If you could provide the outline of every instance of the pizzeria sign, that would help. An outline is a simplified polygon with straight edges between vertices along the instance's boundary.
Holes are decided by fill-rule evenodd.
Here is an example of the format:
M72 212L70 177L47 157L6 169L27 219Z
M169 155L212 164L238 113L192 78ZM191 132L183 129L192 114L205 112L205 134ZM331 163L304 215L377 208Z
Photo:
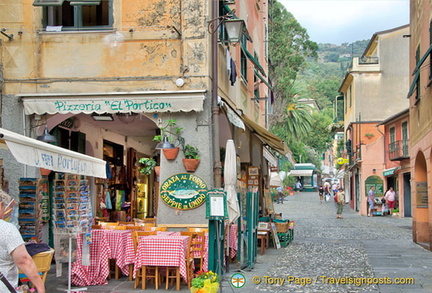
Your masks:
M208 189L207 183L200 177L196 175L187 173L179 173L171 176L161 183L160 191L160 195L163 202L170 207L181 210L186 210L198 208L200 206L205 202Z

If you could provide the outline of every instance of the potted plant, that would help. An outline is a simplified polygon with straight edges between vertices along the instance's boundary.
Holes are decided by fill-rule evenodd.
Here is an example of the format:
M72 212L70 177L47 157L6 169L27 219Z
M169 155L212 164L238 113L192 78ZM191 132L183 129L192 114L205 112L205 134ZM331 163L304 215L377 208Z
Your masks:
M176 119L169 119L166 126L160 128L162 134L154 136L153 141L156 141L160 143L164 142L172 144L172 147L168 148L164 148L162 149L166 159L169 160L173 160L177 157L180 147L173 145L176 141L183 146L184 140L180 135L183 129L183 128L177 126Z
M200 162L199 153L199 152L198 148L187 144L183 149L184 154L185 158L183 160L183 164L184 166L186 171L191 172L195 172Z
M190 292L193 293L217 293L219 289L220 278L217 274L211 271L200 271L194 279L192 279L191 284Z
M140 169L140 173L147 175L150 175L155 168L157 163L153 158L140 158L138 162L144 166Z

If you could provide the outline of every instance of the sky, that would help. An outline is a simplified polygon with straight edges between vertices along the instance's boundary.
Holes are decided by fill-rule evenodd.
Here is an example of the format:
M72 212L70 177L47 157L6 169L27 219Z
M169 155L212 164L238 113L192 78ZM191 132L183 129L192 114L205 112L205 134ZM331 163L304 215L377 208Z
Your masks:
M292 13L301 26L307 29L310 39L318 43L330 43L338 45L345 43L349 43L360 40L367 40L371 38L374 33L391 29L404 25L409 24L409 0L278 0L288 11Z

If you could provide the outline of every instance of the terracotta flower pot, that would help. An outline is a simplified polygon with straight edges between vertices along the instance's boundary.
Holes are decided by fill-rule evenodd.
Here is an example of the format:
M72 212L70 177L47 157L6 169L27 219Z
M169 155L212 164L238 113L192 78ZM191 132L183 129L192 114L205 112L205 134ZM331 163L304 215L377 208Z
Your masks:
M155 168L154 168L156 176L159 176L160 174L160 166L155 166Z
M40 174L43 176L47 176L53 171L51 170L43 168L40 168Z
M195 172L200 162L200 160L198 159L183 159L183 164L185 168L186 171L191 172Z
M177 156L179 152L179 147L177 147L175 148L163 149L163 151L164 155L167 160L174 160Z

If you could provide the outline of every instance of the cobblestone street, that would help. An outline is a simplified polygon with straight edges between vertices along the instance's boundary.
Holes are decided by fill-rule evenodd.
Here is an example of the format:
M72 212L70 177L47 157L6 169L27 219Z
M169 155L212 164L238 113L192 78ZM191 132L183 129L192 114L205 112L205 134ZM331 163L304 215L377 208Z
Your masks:
M267 254L259 255L256 267L252 271L244 272L247 284L241 289L234 289L234 292L432 292L432 253L415 244L411 240L411 218L381 217L361 217L346 205L343 214L343 219L336 219L336 208L332 199L326 203L320 203L316 193L302 193L292 196L288 196L283 204L275 204L275 212L282 212L283 218L295 221L295 239L287 248L265 250ZM284 279L284 284L270 284L264 280L264 276ZM370 278L365 281L372 280L375 284L367 284L355 285L353 281L361 281L361 278ZM391 282L412 282L412 280L403 278L414 278L414 284L387 284ZM252 277L262 280L259 285L253 284ZM288 284L287 277L297 278ZM352 284L335 284L344 281ZM305 285L301 282L312 282Z
M259 254L253 269L240 271L247 278L243 288L233 288L229 282L231 276L239 271L237 265L232 264L221 285L221 292L307 292L315 293L328 292L377 292L394 293L398 292L421 293L432 292L432 253L411 242L411 218L381 217L361 217L346 205L343 212L343 219L336 219L336 208L333 201L321 204L316 193L302 193L286 197L284 204L275 204L275 210L282 213L284 218L295 221L295 240L285 248L277 249L271 248L266 250L264 255ZM151 284L147 290L133 289L133 283L123 276L118 280L109 280L108 284L103 286L89 286L87 292L166 292L164 287L156 291ZM67 284L67 277L55 278L55 266L53 266L47 278L47 292L63 292L58 288L65 288ZM375 284L353 284L354 280L363 281L359 278L368 278L366 282L372 280ZM403 278L413 278L414 284L382 284L390 282L412 282L412 280ZM189 292L187 286L182 285L181 292ZM284 281L283 285L276 283L277 277ZM289 283L287 277L299 278ZM335 284L345 280L348 284ZM177 292L172 286L169 292ZM266 282L265 276L272 277ZM302 282L312 282L303 285Z

